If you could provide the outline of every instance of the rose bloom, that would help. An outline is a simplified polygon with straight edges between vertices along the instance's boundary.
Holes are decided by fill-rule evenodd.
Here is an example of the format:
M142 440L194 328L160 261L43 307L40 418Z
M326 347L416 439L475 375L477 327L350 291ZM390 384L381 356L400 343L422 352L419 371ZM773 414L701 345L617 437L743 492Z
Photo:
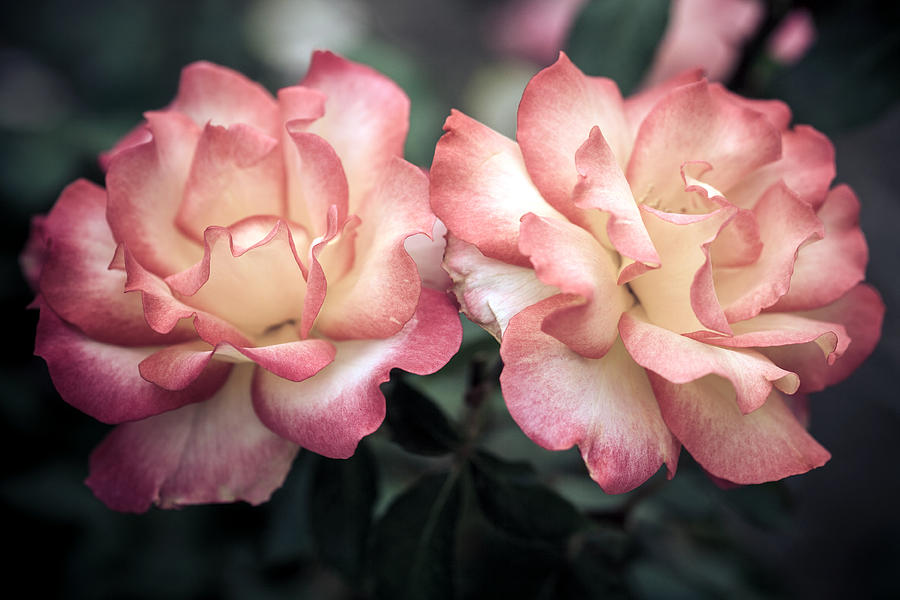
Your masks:
M862 282L868 251L858 224L858 200L847 186L829 187L835 173L833 148L824 136L807 125L789 128L790 110L781 102L744 99L690 71L624 101L612 80L585 76L563 54L555 64L539 72L526 87L518 111L517 143L456 111L448 119L431 168L432 206L451 232L444 261L465 314L500 339L504 368L500 383L511 414L531 440L556 451L577 444L592 477L609 493L625 492L641 484L665 463L672 477L682 444L713 477L742 484L775 480L823 465L830 456L805 430L807 394L843 379L871 352L879 336L884 307L876 291Z
M386 406L379 388L394 367L425 375L439 369L457 350L462 335L456 307L446 294L421 287L419 271L403 245L409 236L431 233L435 218L428 206L427 175L401 158L408 125L409 99L392 81L370 69L328 53L316 53L305 80L272 96L261 87L229 69L202 62L184 68L176 99L164 110L145 113L146 121L100 159L107 166L106 189L82 180L69 185L47 217L37 217L22 263L38 294L34 304L40 309L35 352L44 358L56 388L67 402L103 422L119 424L91 455L88 485L111 508L128 511L210 502L264 502L283 481L300 446L329 457L350 457L360 439L381 425ZM441 267L424 264L422 276Z

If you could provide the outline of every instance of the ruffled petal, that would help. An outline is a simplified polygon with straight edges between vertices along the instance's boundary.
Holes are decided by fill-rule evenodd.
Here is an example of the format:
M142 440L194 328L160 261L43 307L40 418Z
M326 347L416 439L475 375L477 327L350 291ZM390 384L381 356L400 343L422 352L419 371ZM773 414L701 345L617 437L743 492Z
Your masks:
M824 233L823 225L809 206L803 202L781 182L769 189L754 209L760 232L763 249L757 261L751 265L737 268L719 268L714 271L715 291L730 323L754 317L762 310L771 306L788 291L798 251L803 244L822 237Z
M347 217L349 194L348 181L339 157L328 141L314 134L295 130L289 127L288 132L290 139L285 158L288 190L287 208L290 219L301 224L315 237L323 235L328 227L328 213L332 206L336 207L337 222L343 224Z
M196 125L203 127L210 123L214 125L228 126L241 123L251 125L271 136L279 136L281 125L278 106L274 99L262 86L231 69L200 60L187 66L182 71L177 95L168 110L181 112L191 118Z
M542 218L529 213L523 217L519 243L521 251L529 257L540 280L576 297L574 304L570 299L558 302L554 310L548 313L541 327L543 331L567 345L570 349L588 358L599 358L606 354L619 335L616 328L620 315L634 304L634 300L625 287L616 284L617 265L612 253L604 248L586 231L566 221Z
M46 360L52 381L63 399L74 407L103 422L112 423L141 419L180 407L189 403L201 401L215 393L226 379L231 365L216 363L192 372L192 379L179 391L170 391L143 379L139 371L139 364L159 349L155 347L122 347L97 341L89 338L64 322L39 297L40 317L36 333L35 354Z
M749 413L759 408L765 401L774 386L787 393L794 393L799 385L798 376L779 367L755 350L722 348L694 340L657 326L645 319L638 308L624 314L618 326L625 346L632 357L640 365L675 384L689 383L711 374L719 375L731 382L736 392L737 407L743 413Z
M451 280L446 271L440 267L447 244L447 227L439 220L435 219L431 233L416 234L406 239L403 246L415 262L423 285L439 291L448 290L452 284Z
M733 336L725 336L712 332L703 331L685 334L693 339L724 347L741 348L783 346L813 342L818 345L830 365L845 352L850 342L845 326L838 323L823 322L788 313L763 313L750 319L732 324Z
M868 248L859 224L859 202L851 189L844 184L831 190L825 202L818 211L817 215L824 225L824 238L801 247L795 261L788 291L771 309L779 311L807 310L819 307L838 299L864 279L866 265L868 261Z
M322 91L327 97L325 115L309 125L307 131L321 136L329 141L340 158L350 184L350 213L356 213L368 192L378 181L394 157L401 157L409 125L409 98L393 81L367 66L352 62L329 52L316 51L313 55L309 70L300 85Z
M788 105L779 100L748 98L730 91L719 82L710 83L710 87L715 89L724 95L730 100L740 105L765 115L774 128L782 133L786 133L792 118L792 113Z
M143 268L126 247L124 253L124 260L127 277L125 285L125 292L139 292L147 324L156 332L166 334L178 327L185 327L183 319L193 318L193 328L202 340L214 346L224 341L237 346L248 346L252 345L247 336L229 323L211 314L187 305L175 298L171 289L165 281Z
M384 398L378 386L389 379L390 368L399 368L418 374L432 373L444 365L460 346L462 332L455 308L446 295L424 288L416 313L396 335L382 340L355 340L336 343L337 353L334 361L314 376L301 382L291 382L262 370L257 370L252 386L254 407L262 422L278 434L322 455L335 458L345 458L352 455L360 439L374 431L383 421L385 410Z
M575 154L575 161L580 178L574 190L575 205L584 209L596 209L608 215L604 233L618 253L640 264L643 268L631 270L629 280L650 268L657 268L660 263L660 258L647 231L629 185L611 150L598 127L593 127L588 138Z
M518 111L517 136L527 168L537 187L550 204L568 216L572 216L571 196L578 179L578 172L575 167L575 155L594 127L598 127L621 169L627 164L632 138L628 134L623 108L623 101L617 85L610 79L586 76L568 58L564 53L560 53L559 60L533 77L524 90Z
M644 120L651 111L665 96L678 87L698 82L705 76L702 68L696 68L681 72L656 85L646 87L639 92L631 95L624 100L624 110L629 130L629 138L633 140L636 136Z
M89 338L111 344L127 346L145 346L187 339L192 332L181 330L167 336L154 332L145 321L140 297L125 293L126 276L121 270L109 268L117 249L106 220L106 193L102 188L81 179L65 189L44 223L43 234L45 245L39 288L44 299L58 316L83 331Z
M144 512L152 505L167 508L203 503L245 501L255 505L266 501L283 482L298 449L296 445L277 436L260 423L248 398L252 366L236 367L224 387L213 397L203 402L140 421L120 425L110 433L91 455L89 476L85 482L98 498L112 509L129 512Z
M664 424L644 371L632 361L620 343L616 343L602 359L589 359L573 352L565 345L540 331L541 323L553 308L545 301L521 312L511 320L501 346L504 368L501 378L503 394L513 418L531 439L546 449L562 450L577 444L593 479L608 493L627 492L644 482L666 462L671 477L676 469L679 446Z
M338 340L388 337L396 333L415 311L421 285L416 264L404 247L405 240L416 233L431 233L435 219L428 206L428 178L420 169L398 157L392 161L360 215L361 221L355 241L355 260L347 274L340 273L341 256L331 257L332 246L325 247L320 258L330 285L316 324L318 331L330 338Z
M835 152L833 146L826 136L811 127L804 125L798 125L792 130L782 132L782 156L780 160L763 166L748 176L727 192L729 200L742 207L752 208L769 187L781 180L806 203L817 210L824 202L830 186L835 176Z
M705 161L714 167L705 176L705 182L719 190L727 190L747 175L763 165L778 160L781 156L781 135L764 115L730 100L724 92L701 81L678 87L659 101L644 120L637 135L626 173L636 199L640 202L655 204L654 199L666 197L681 190L682 184L679 175L681 165L688 161Z
M667 426L703 468L714 476L739 484L751 484L767 482L802 473L821 466L830 459L830 454L810 436L785 404L783 396L774 389L761 406L749 414L742 414L734 400L734 392L727 380L712 375L688 384L676 384L649 372L651 383Z
M843 325L851 342L838 360L826 360L816 344L809 343L792 346L765 348L760 350L779 366L797 373L800 378L800 392L805 393L817 391L846 379L871 353L879 340L885 310L885 306L877 291L865 284L860 284L836 301L826 306L814 310L792 313L792 316Z
M152 134L146 122L142 122L128 133L115 144L110 150L99 153L98 161L102 170L107 171L112 160L116 155L124 150L149 142L152 138Z
M285 215L282 155L277 150L278 140L246 125L237 124L227 128L210 124L206 126L198 142L192 165L175 223L185 234L202 243L204 230L209 226L228 226L252 215Z
M453 282L452 290L456 296L462 311L470 320L484 328L499 341L510 319L522 310L529 306L558 293L558 289L541 281L532 268L517 266L486 257L474 245L466 243L452 235L448 235L448 242L443 264Z
M518 235L521 216L529 212L548 217L562 217L559 213L546 203L532 183L516 143L454 109L444 124L445 133L437 143L431 173L431 202L433 210L455 236L476 246L485 256L528 267L528 259L518 251Z
M737 211L734 207L725 206L707 214L694 215L663 212L643 206L644 222L654 241L662 262L661 268L645 272L630 282L630 286L653 323L679 333L694 331L706 328L728 333L730 330L713 287L712 272L708 248Z
M334 360L336 350L332 343L321 339L306 339L284 343L253 347L239 347L235 349L274 375L295 382L305 380L315 375Z
M173 226L178 213L200 131L192 121L183 115L174 112L146 113L152 137L151 141L120 152L111 162L106 177L108 195L107 218L116 242L125 242L138 261L154 274L165 276L183 270L198 260L202 253L202 248Z
M270 328L288 322L300 322L306 289L303 273L296 255L291 230L284 221L279 220L267 236L247 248L237 247L230 228L209 227L204 234L206 248L203 260L188 270L165 279L178 299L196 309L210 313L253 335L262 335ZM272 281L278 281L277 288L272 288ZM261 294L260 290L272 290Z

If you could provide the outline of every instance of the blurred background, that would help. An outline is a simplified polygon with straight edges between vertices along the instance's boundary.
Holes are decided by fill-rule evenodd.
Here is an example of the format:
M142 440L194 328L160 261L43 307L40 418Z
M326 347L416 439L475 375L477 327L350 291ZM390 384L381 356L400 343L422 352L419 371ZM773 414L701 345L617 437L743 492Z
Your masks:
M900 396L897 383L900 366L900 241L900 3L889 1L667 0L208 0L186 1L36 0L5 5L0 23L0 300L7 325L0 376L0 517L9 558L2 560L3 582L36 598L330 598L398 597L396 581L430 581L406 597L486 597L515 590L520 598L619 596L769 598L900 597ZM129 130L146 110L162 107L174 96L181 67L200 58L235 68L274 91L301 79L313 48L329 49L377 68L396 80L413 100L407 159L428 168L443 121L453 106L513 137L517 102L528 79L565 49L586 73L615 77L626 94L698 64L717 80L748 96L781 98L794 110L794 123L809 123L829 136L837 150L837 182L850 183L862 202L861 222L870 246L868 278L888 304L881 344L851 379L812 397L811 432L834 456L825 467L782 483L721 491L683 453L678 476L668 484L658 476L631 494L609 498L590 482L576 452L551 453L535 447L511 424L494 383L495 342L467 324L463 351L442 373L426 378L396 377L385 391L396 407L427 394L443 414L425 415L442 427L466 420L473 388L484 396L483 449L505 461L528 461L536 470L523 475L512 462L474 474L480 509L472 518L463 490L456 511L433 510L434 490L451 459L442 450L411 442L398 411L352 460L341 464L303 453L284 487L263 507L230 504L127 516L107 510L83 484L89 454L108 429L70 407L56 395L42 361L32 356L36 312L24 310L32 298L17 265L32 215L47 212L66 183L80 177L103 183L96 156ZM557 533L510 527L503 513L520 499L543 498L536 505L561 524ZM418 514L444 532L418 561L410 560L424 549L392 536L419 527ZM488 499L497 500L501 515L492 513Z

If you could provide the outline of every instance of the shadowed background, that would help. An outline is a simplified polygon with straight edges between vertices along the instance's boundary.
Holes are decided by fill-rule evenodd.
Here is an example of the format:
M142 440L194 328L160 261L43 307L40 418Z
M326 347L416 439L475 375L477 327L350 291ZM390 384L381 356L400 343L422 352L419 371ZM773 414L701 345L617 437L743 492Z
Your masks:
M272 91L301 79L312 48L326 48L371 65L395 79L413 100L407 159L428 168L443 120L453 106L513 136L516 104L526 81L548 60L501 40L515 16L509 2L418 0L230 0L134 2L87 0L37 0L5 6L0 24L0 264L2 313L6 319L0 397L0 517L10 558L3 562L3 581L36 597L87 598L355 598L371 593L372 564L353 577L324 545L309 512L332 467L313 456L300 457L287 483L266 506L209 506L135 516L110 512L83 486L88 454L109 429L65 404L52 387L43 362L32 355L37 312L24 310L32 298L17 265L31 215L48 211L65 184L81 176L102 184L96 156L128 131L146 110L162 107L174 96L181 66L202 58L237 69ZM861 224L870 246L869 279L888 305L882 340L869 360L847 381L812 397L812 433L834 456L824 468L775 486L724 492L706 481L684 453L678 477L645 500L640 493L611 499L590 483L576 454L544 452L526 440L505 416L496 389L490 393L491 421L484 445L501 456L534 462L541 478L581 510L601 517L623 515L622 503L630 503L624 529L642 540L640 555L626 562L630 592L640 597L900 597L900 476L900 397L896 385L900 359L900 280L898 276L900 191L900 10L894 2L809 2L816 37L801 59L787 65L770 59L763 48L779 19L804 2L772 1L759 25L739 42L735 65L724 81L743 94L782 98L794 109L794 123L809 123L827 134L837 147L837 182L849 183L861 199ZM590 2L572 30L571 56L587 73L614 75L626 89L640 85L668 21L668 2ZM378 469L378 483L365 478L344 495L372 498L376 518L419 473L441 467L441 459L421 458L398 449L381 430L346 471L352 475ZM463 352L443 375L413 381L453 418L464 413L462 400L476 364L497 347L474 328L467 328ZM503 572L482 573L469 569L459 594L476 597L490 585L513 585ZM533 555L475 537L475 544L526 571ZM341 546L351 554L367 554L366 537L361 547ZM542 589L520 589L519 597L537 597Z

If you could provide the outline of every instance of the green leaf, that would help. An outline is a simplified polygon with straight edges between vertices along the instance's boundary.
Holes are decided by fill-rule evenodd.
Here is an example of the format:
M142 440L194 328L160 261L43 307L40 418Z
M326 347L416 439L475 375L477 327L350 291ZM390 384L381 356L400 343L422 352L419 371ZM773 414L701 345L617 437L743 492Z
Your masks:
M374 558L376 570L376 597L387 600L450 599L454 597L453 574L453 552L460 504L459 471L424 476L395 500L377 524L374 545Z
M604 76L616 80L624 96L633 91L644 75L652 61L657 47L668 23L669 9L669 0L593 0L586 4L574 24L568 41L567 52L572 61L587 74Z
M438 407L426 396L405 382L404 378L397 376L388 394L386 420L392 434L392 440L409 452L425 455L438 455L450 453L458 446L462 439L458 432Z
M510 532L484 511L476 492L473 469L466 472L462 480L462 509L459 521L456 542L456 576L458 597L468 599L509 597L514 598L548 598L558 574L565 565L565 547L563 543L556 543L537 537L526 537Z
M365 444L361 443L352 458L339 460L319 457L313 466L312 485L312 495L310 501L310 517L313 535L320 559L337 570L351 582L357 582L361 578L377 489L376 465L371 453Z
M473 459L473 481L475 493L481 508L488 519L499 528L509 533L523 538L553 541L562 541L582 525L582 519L576 508L561 496L538 481L532 468L526 463L504 461L480 450Z

